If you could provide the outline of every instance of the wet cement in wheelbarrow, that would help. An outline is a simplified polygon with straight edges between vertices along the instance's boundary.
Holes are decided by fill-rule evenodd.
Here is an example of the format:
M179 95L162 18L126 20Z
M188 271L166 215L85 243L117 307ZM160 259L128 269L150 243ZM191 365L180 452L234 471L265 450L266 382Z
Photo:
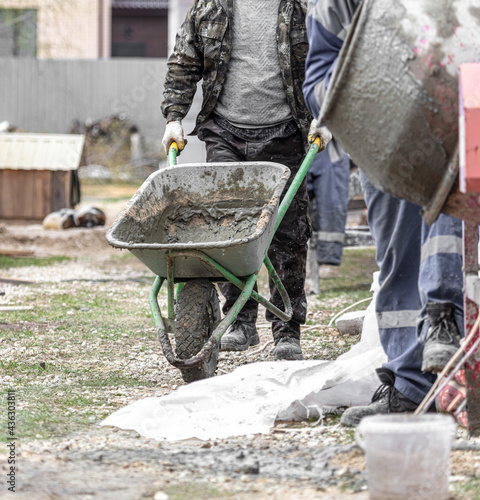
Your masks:
M174 243L185 243L212 242L246 238L255 233L262 213L263 207L254 202L247 202L240 200L228 200L209 205L187 205L180 203L174 204L163 212L149 238L151 242Z

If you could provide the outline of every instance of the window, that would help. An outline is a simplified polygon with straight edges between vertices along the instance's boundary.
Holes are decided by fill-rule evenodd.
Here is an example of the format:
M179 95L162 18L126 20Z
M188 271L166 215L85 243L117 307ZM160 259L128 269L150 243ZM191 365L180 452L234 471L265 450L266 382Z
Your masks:
M37 9L0 9L0 56L36 57L37 53Z

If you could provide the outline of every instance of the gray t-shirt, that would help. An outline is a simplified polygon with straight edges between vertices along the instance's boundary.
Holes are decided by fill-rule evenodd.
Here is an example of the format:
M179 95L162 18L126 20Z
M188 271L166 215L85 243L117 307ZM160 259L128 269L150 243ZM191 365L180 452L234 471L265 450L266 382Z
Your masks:
M233 38L231 59L225 82L214 112L238 127L247 128L267 127L290 120L292 116L286 97L281 76L276 35L280 0L233 0Z

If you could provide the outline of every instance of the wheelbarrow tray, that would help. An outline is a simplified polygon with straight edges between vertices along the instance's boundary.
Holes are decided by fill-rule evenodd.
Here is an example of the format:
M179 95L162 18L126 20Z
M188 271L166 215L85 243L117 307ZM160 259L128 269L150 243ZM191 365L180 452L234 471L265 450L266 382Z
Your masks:
M171 166L155 172L148 177L132 198L107 232L106 239L113 247L127 249L159 277L167 278L167 261L169 253L187 250L199 250L238 277L249 276L260 268L273 235L281 195L291 171L283 165L271 162L232 163L205 163ZM194 256L181 256L174 260L174 279L207 278L221 278L219 271Z

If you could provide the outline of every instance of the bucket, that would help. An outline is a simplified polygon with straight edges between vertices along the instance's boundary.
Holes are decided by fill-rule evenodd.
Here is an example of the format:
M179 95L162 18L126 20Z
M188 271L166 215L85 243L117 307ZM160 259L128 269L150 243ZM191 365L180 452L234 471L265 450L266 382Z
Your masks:
M447 2L428 0L364 0L358 10L344 44L321 110L320 119L378 189L421 206L434 217L439 213L457 177L456 157L457 153L459 112L458 82L460 64L480 61L480 9L478 0L454 0ZM462 200L443 208L449 214L462 217Z
M355 432L356 441L366 454L369 493L372 500L449 500L450 453L452 440L456 426L451 415L435 414L416 415L408 414L370 415L362 419Z

